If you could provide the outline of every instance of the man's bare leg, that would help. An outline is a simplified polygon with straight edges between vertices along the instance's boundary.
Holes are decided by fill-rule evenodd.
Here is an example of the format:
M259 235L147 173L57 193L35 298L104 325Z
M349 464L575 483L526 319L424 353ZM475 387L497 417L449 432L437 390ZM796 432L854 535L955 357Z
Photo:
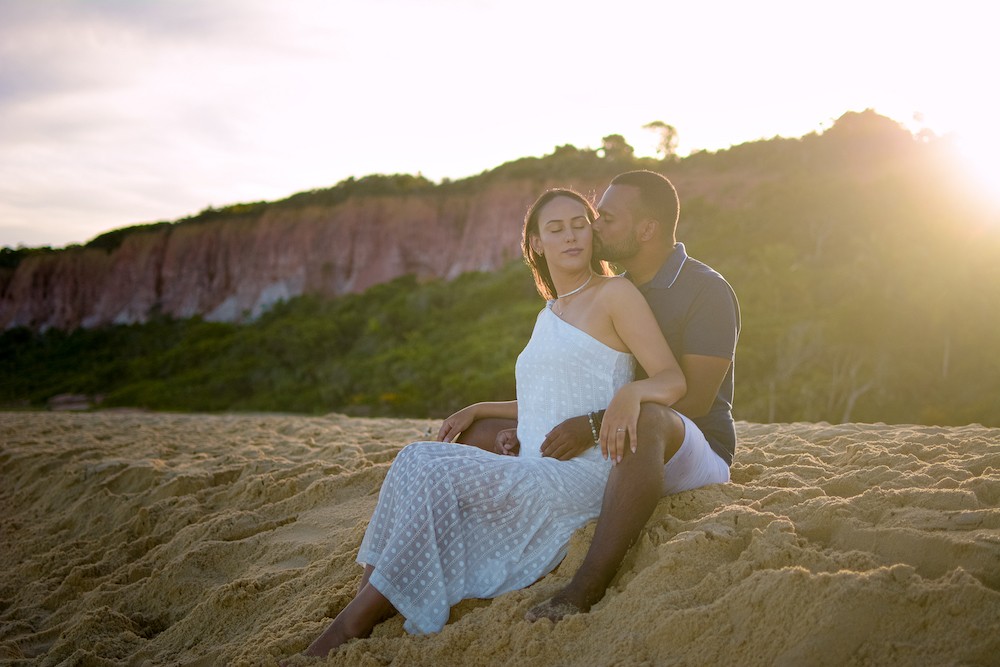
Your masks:
M612 469L604 494L602 508L591 545L583 562L568 585L550 599L532 608L526 615L527 620L533 621L545 618L556 621L571 613L586 612L603 597L607 588L616 575L625 555L638 538L661 497L663 481L663 466L678 450L684 438L684 423L674 411L656 404L645 404L642 408L637 428L639 436L636 454L627 449L621 462Z
M495 446L497 435L500 431L516 427L516 420L494 418L478 419L458 437L457 442L479 448L489 452L496 452Z
M357 595L337 616L327 628L303 653L310 656L324 656L350 639L368 637L377 624L396 613L395 609L389 601L370 584L366 584Z

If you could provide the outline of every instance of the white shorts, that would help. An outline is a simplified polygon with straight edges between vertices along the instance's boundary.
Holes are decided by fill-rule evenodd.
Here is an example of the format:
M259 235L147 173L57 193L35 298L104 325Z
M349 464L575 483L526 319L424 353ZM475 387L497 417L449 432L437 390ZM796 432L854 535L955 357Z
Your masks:
M690 419L677 412L685 426L684 440L676 453L664 466L663 495L674 494L711 484L728 482L730 478L730 469L723 459L712 449L702 432Z

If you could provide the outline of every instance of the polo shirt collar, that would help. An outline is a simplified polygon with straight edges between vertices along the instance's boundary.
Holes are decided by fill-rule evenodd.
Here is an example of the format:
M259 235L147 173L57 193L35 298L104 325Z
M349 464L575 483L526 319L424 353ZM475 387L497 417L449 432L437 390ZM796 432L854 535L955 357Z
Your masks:
M672 287L688 257L685 247L683 243L677 242L674 249L660 269L649 282L638 287L643 290L652 288L665 289Z

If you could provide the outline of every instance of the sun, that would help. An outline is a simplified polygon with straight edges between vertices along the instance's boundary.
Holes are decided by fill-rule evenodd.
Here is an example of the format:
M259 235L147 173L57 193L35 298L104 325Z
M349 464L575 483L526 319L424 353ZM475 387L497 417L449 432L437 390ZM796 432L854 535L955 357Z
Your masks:
M1000 208L1000 136L995 128L984 128L980 131L955 131L954 144L958 160L964 172L963 176L968 179L969 189L983 197L985 203Z

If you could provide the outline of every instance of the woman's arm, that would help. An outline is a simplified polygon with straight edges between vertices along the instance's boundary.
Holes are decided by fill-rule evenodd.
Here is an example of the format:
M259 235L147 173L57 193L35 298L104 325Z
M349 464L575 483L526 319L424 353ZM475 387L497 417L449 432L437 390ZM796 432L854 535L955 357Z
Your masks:
M473 404L462 409L445 419L438 432L438 440L442 442L452 442L475 421L479 419L490 418L517 419L517 400L500 402L484 402Z
M620 461L624 451L627 436L633 452L635 452L637 425L641 403L653 401L670 407L686 394L685 377L646 301L636 287L627 281L608 281L602 294L616 333L646 372L649 377L629 383L620 389L610 403L604 417L600 434L602 454L616 462Z

